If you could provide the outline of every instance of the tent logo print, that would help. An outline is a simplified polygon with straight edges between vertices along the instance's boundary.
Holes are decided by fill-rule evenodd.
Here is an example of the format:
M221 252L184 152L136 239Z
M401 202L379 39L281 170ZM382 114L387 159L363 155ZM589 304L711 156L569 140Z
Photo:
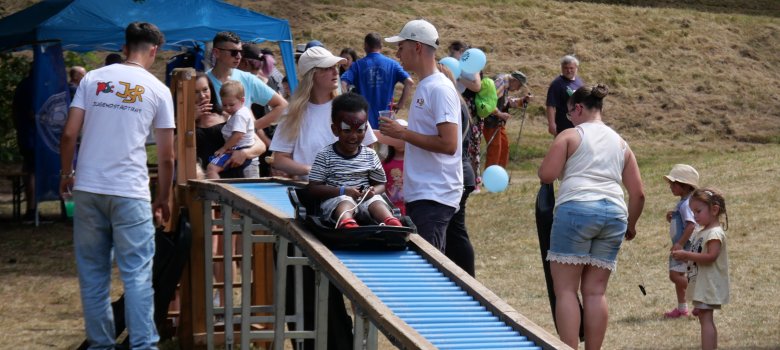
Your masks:
M96 96L100 94L99 93L103 92L104 93L112 93L114 87L115 86L111 85L111 81L107 81L109 82L99 82L97 83L97 87Z

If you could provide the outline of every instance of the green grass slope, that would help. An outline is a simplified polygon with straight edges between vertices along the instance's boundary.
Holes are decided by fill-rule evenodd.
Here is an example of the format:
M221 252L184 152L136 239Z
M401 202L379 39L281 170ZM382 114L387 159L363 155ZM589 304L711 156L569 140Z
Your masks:
M344 47L352 47L362 53L362 37L373 30L384 36L394 35L409 19L426 18L437 26L443 45L438 54L444 58L448 43L459 38L487 52L488 62L485 71L488 75L520 69L528 75L531 88L538 97L529 110L532 115L541 115L548 84L559 72L559 58L571 52L581 59L580 75L589 83L603 82L610 86L612 92L606 107L607 123L636 139L714 141L723 138L735 141L764 143L780 141L780 90L776 83L780 78L778 48L780 44L779 2L700 1L672 8L593 3L526 0L506 1L395 1L374 0L342 1L234 1L235 4L290 20L296 44L318 38L335 54ZM637 1L612 1L648 6L654 2ZM394 55L394 47L385 47L385 53ZM741 14L745 12L763 13L767 16ZM676 2L661 2L656 4L673 6Z

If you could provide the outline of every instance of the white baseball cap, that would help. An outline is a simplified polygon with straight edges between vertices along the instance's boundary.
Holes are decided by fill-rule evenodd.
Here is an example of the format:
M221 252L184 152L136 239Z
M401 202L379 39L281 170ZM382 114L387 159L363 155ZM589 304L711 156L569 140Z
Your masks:
M320 68L330 68L343 61L346 61L346 59L334 55L329 51L323 47L314 46L308 49L300 56L298 63L298 73L302 76L315 67Z
M406 24L398 35L383 39L386 41L392 43L399 42L405 40L410 40L419 42L437 48L439 43L438 39L439 37L436 28L430 23L424 20L420 19L410 21Z

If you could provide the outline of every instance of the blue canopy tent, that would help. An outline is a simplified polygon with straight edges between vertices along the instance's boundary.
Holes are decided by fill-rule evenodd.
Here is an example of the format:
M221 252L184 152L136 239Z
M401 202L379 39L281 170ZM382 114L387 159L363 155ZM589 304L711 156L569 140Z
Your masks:
M154 23L162 30L166 38L165 50L177 50L210 41L218 31L232 31L238 34L243 40L258 43L269 41L278 43L292 91L297 84L292 36L288 21L261 14L216 0L189 0L185 2L168 0L45 0L0 20L0 51L27 49L31 45L42 42L59 41L64 49L78 52L95 51L118 51L124 42L124 31L129 22L140 21Z
M278 42L291 90L297 86L292 36L287 20L271 17L216 0L189 0L185 2L169 0L44 0L16 13L0 19L0 51L33 49L35 60L32 77L35 82L34 99L36 117L35 204L45 200L59 199L58 187L59 179L59 139L67 114L68 96L62 50L81 52L94 51L119 51L124 42L124 30L129 23L139 21L155 23L165 35L166 43L163 50L180 50L197 46L202 47L220 31L231 31L236 33L245 41L258 43L267 42ZM36 225L39 218L36 211Z

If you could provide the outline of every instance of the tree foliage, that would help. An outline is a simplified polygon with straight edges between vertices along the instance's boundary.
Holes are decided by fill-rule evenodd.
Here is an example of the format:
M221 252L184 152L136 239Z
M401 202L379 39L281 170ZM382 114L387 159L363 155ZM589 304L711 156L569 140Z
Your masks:
M32 61L29 55L25 56L17 53L4 52L0 54L0 162L15 162L21 160L17 141L12 112L12 105L14 93L17 85L27 74L31 67ZM74 66L82 66L89 70L102 66L101 59L93 52L83 54L67 51L64 54L64 61L67 68Z
M12 113L12 105L14 93L17 85L28 73L32 62L26 57L5 52L0 54L0 162L11 162L20 160L15 130Z

